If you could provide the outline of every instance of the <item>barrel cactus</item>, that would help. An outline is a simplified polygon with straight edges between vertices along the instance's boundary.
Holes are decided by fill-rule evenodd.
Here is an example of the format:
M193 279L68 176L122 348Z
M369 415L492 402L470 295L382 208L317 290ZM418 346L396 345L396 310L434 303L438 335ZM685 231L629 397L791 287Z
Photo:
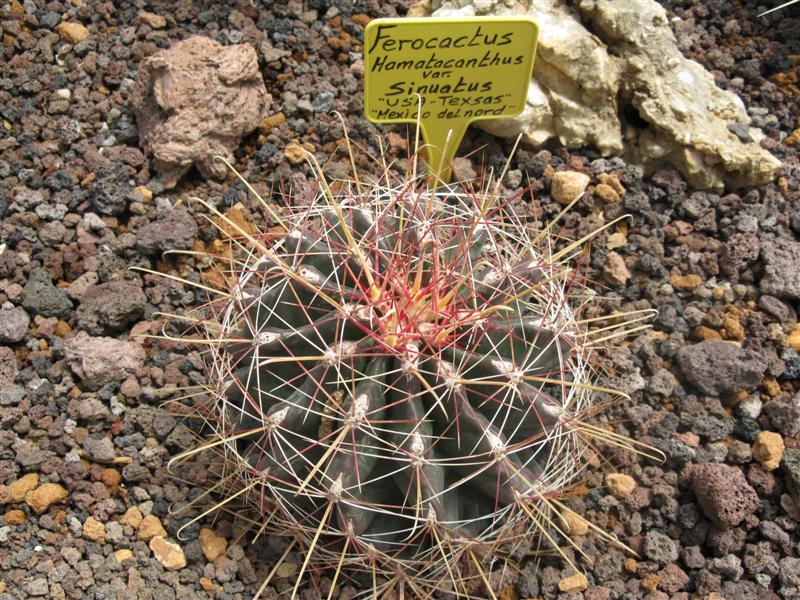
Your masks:
M209 338L215 438L209 446L222 449L226 466L238 475L236 497L248 499L265 531L292 536L306 555L298 578L327 569L369 579L376 590L409 589L422 597L436 589L464 593L488 582L485 558L511 554L536 531L552 542L568 530L557 515L567 510L558 497L584 466L592 438L616 439L583 421L601 394L614 392L593 386L589 357L592 340L578 314L586 296L574 271L565 265L581 248L582 239L556 252L549 227L535 232L510 210L493 185L476 192L457 185L430 186L418 178L396 179L387 171L379 182L338 182L336 193L320 174L320 191L310 202L292 203L273 216L281 231L279 237L253 234L228 220L242 252L233 287L204 322Z

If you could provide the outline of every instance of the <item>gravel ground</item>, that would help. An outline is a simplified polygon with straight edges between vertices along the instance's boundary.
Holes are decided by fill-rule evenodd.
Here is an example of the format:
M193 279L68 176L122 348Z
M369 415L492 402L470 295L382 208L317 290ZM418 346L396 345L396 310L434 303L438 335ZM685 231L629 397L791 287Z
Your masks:
M360 39L369 18L406 13L407 2L308 0L253 7L257 2L119 2L12 0L0 7L3 42L0 72L0 243L0 456L0 598L250 598L286 545L277 538L250 545L245 521L225 513L186 525L200 510L175 511L203 492L204 465L192 464L180 474L193 484L169 476L166 460L196 441L191 429L162 408L179 387L203 382L201 359L177 344L141 337L160 331L159 312L176 312L208 300L193 287L128 269L131 265L156 269L197 281L215 277L201 259L159 256L173 246L213 250L216 230L181 200L198 195L234 216L262 213L238 182L206 183L193 173L168 192L156 181L140 148L129 97L140 60L175 41L199 33L226 44L248 42L258 49L260 66L273 100L269 118L240 145L236 164L258 190L304 189L310 170L285 151L293 141L305 144L334 175L348 169L342 156L330 157L343 135L331 109L345 114L352 137L375 154L378 129L362 117ZM796 319L800 292L800 114L797 109L800 9L796 7L758 20L759 4L749 0L665 1L684 52L711 70L720 86L737 92L767 137L762 144L786 163L781 178L765 188L718 194L694 191L670 168L644 176L637 167L587 151L519 151L505 184L514 189L528 174L537 202L519 208L547 219L561 207L549 197L552 173L569 169L590 174L593 186L611 176L625 189L618 203L590 192L566 221L566 232L575 235L627 211L634 216L628 229L594 241L589 275L603 282L607 309L657 308L654 328L611 354L615 382L634 397L607 417L615 429L660 448L668 457L664 465L622 453L607 470L590 475L569 502L574 511L619 537L639 554L632 557L590 535L578 535L589 588L568 592L570 570L555 556L525 563L521 571L503 578L497 592L505 600L520 598L725 600L800 598L800 328ZM462 147L461 175L503 163L511 145L472 130ZM291 553L265 597L285 592L302 557ZM320 597L326 581L302 593L309 600ZM358 589L346 584L332 597L351 598ZM389 152L402 152L403 141L392 135ZM55 28L62 21L83 23L84 28Z

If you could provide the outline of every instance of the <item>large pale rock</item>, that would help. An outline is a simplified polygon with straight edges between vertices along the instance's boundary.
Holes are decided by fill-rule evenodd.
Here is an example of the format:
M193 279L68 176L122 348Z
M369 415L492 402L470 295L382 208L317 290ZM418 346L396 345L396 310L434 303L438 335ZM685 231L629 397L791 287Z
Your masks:
M108 337L92 337L81 331L74 337L65 342L65 353L67 362L71 369L88 389L96 390L111 381L121 381L132 375L139 375L145 360L145 353L141 346L135 343Z
M233 153L243 136L251 132L266 115L271 101L259 69L256 51L248 44L224 46L207 37L191 37L145 59L139 67L132 100L139 127L140 141L145 151L152 155L154 167L166 187L172 188L194 163L202 177L222 179L227 167L213 159L217 154L232 162Z
M680 53L664 10L655 0L624 2L617 0L581 0L577 7L568 7L563 0L432 0L433 17L488 15L530 15L538 21L541 33L525 110L515 119L479 122L479 126L496 135L512 138L522 134L524 142L537 147L552 139L569 148L596 146L604 155L623 154L649 168L668 162L680 169L695 188L715 188L763 185L773 179L781 163L758 144L764 134L748 126L750 120L739 97L716 86L710 73Z

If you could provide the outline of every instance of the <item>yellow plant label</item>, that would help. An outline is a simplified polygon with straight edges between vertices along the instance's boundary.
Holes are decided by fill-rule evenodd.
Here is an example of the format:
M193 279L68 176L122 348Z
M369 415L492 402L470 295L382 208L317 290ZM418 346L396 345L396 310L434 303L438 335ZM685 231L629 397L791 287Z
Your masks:
M419 122L428 150L428 165L441 181L449 181L452 160L469 123L478 120L514 117L523 110L531 77L539 28L533 19L522 17L476 17L452 19L424 18L373 19L366 27L364 49L365 112L368 119L377 123Z

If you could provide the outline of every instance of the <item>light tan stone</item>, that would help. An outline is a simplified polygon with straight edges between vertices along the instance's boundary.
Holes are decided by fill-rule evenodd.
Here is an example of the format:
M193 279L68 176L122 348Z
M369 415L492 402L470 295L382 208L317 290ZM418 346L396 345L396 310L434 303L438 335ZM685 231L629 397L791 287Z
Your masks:
M611 473L606 475L606 484L611 494L618 499L623 499L629 496L636 487L636 482L632 477L626 474L618 473Z
M122 523L130 526L135 529L138 529L143 519L141 512L138 507L134 506L128 509L120 519Z
M691 274L689 275L674 275L669 277L669 282L676 291L691 291L698 287L701 284L702 280L698 275Z
M25 501L37 514L42 514L53 504L65 500L68 496L67 490L60 485L55 483L46 483L31 491L26 494Z
M154 515L147 515L142 519L138 529L138 538L141 540L148 541L157 536L165 537L167 533L163 527L158 517Z
M84 523L82 533L83 537L101 544L105 543L105 525L97 520L92 516L89 516Z
M149 546L158 562L165 568L171 570L176 570L185 567L187 563L184 552L178 544L167 541L161 536L155 536L149 541Z
M589 528L587 521L581 516L570 510L566 510L561 516L565 524L567 533L578 536L584 535L588 532Z
M590 179L588 175L575 171L561 171L553 174L551 181L551 196L559 203L563 205L567 205L584 193L589 183Z
M119 549L114 552L114 555L117 561L121 564L126 560L133 557L133 552L129 549Z
M145 11L140 11L138 14L139 21L145 24L154 29L163 29L167 24L167 19L163 16Z
M588 582L584 574L578 573L577 572L576 574L565 578L560 581L558 585L560 591L565 593L574 592L580 592L584 590L588 587Z
M780 434L770 431L761 431L757 436L752 448L752 457L767 471L772 471L778 468L784 455L785 449L784 441Z
M37 487L39 479L38 473L28 473L7 486L7 493L5 494L6 498L3 503L18 503L23 501L28 493Z
M300 164L305 161L305 152L304 148L300 145L293 142L288 144L284 151L284 155L290 163L295 165Z
M78 22L63 22L56 25L56 30L63 39L73 44L81 41L90 35L89 30L82 24Z
M796 351L800 352L800 323L798 323L792 331L791 331L787 337L787 342L790 347Z
M212 561L212 562L225 553L228 543L224 537L218 535L212 530L208 528L204 528L200 530L199 539L204 554L207 560Z

